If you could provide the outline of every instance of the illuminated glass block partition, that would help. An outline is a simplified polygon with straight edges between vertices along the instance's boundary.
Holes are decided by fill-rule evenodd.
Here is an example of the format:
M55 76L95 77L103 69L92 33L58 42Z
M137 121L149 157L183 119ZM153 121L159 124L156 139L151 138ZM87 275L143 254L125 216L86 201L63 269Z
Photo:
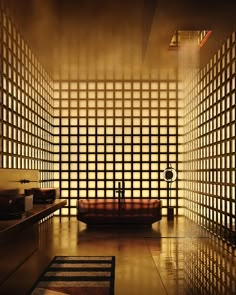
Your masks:
M60 81L54 83L54 115L55 131L54 135L55 183L61 190L61 196L68 199L68 207L61 213L67 215L75 215L77 198L110 198L117 197L116 191L119 181L125 190L125 197L142 198L160 198L163 202L163 214L166 214L167 198L167 186L162 177L162 172L168 164L178 170L178 82L171 80L164 81ZM182 207L181 199L178 199L178 181L172 184L171 205ZM181 208L176 212L182 214Z
M235 281L236 268L234 263L232 263L232 255L230 252L226 252L221 245L217 245L214 240L208 241L210 240L205 238L199 239L189 239L185 246L184 258L180 257L179 261L184 261L184 266L183 271L184 275L184 279L186 286L186 290L194 290L196 294L207 294L211 295L218 294L234 294L236 289L236 279Z
M0 133L1 143L1 168L9 168L38 169L41 173L42 186L53 186L53 133L53 99L52 80L40 64L25 41L17 30L7 12L1 8L0 13L0 65L1 73L0 92L1 114L0 119L1 129Z
M235 81L236 77L235 68L236 63L235 54L235 32L226 41L205 67L200 70L197 74L189 75L189 79L184 86L185 90L184 143L185 158L184 169L185 172L184 177L186 208L186 215L193 220L202 225L210 231L235 246L236 242L235 229L236 208L235 189L235 94Z

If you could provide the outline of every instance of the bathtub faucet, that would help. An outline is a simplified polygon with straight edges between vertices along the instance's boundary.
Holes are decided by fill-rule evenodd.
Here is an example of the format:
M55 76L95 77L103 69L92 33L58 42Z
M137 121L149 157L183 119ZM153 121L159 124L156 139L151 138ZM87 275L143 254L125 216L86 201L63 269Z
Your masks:
M118 182L118 190L116 190L116 193L118 193L118 199L122 198L120 197L124 198L124 189L121 188L121 182Z

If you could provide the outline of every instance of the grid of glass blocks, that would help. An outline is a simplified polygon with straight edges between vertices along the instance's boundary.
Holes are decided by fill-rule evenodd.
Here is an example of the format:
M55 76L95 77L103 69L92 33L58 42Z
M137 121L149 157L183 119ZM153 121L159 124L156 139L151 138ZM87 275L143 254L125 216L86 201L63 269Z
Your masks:
M54 82L54 120L55 124L54 133L55 184L61 188L61 196L68 199L68 207L64 209L63 214L70 215L76 214L76 206L77 198L112 198L117 197L116 191L120 181L122 187L125 191L125 197L142 198L160 198L163 202L163 211L165 215L167 204L167 186L162 177L163 170L170 165L178 170L178 82L172 81L62 81ZM178 196L178 180L171 186L171 205L177 208L183 206ZM181 208L178 213L182 213Z
M1 8L0 13L0 58L1 80L0 86L1 108L0 125L1 123L1 164L1 168L9 168L38 169L41 173L41 186L49 186L53 185L53 133L53 99L52 80L35 57L27 44L20 35L7 12Z
M189 80L186 84L185 108L184 125L185 159L184 168L185 174L184 178L186 197L186 215L212 232L235 246L236 242L235 231L236 205L235 192L236 194L235 167L235 84L236 78L235 67L236 63L235 54L235 32L226 41L205 67L199 71L198 75L189 75Z
M236 291L236 284L235 277L236 271L235 266L232 262L232 254L224 250L221 245L215 243L214 239L212 240L204 238L200 239L190 239L186 244L184 262L184 280L186 283L186 290L194 290L198 292L195 294L207 294L211 295L218 294L234 294Z

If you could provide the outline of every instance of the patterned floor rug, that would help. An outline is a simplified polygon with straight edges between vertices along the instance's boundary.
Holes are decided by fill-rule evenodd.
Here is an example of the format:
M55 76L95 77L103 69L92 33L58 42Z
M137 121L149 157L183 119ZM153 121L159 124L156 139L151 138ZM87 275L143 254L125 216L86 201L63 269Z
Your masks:
M115 263L115 256L55 256L45 271L34 286L33 291L29 294L34 295L60 295L67 294L73 295L77 294L84 295L114 295Z

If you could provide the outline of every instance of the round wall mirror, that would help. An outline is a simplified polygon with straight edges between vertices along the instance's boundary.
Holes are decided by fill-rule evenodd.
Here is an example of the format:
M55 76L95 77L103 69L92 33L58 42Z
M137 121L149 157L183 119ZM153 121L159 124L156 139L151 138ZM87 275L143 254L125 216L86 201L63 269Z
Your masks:
M167 168L163 171L163 177L166 182L173 182L175 181L177 177L177 173L175 169L171 167Z

